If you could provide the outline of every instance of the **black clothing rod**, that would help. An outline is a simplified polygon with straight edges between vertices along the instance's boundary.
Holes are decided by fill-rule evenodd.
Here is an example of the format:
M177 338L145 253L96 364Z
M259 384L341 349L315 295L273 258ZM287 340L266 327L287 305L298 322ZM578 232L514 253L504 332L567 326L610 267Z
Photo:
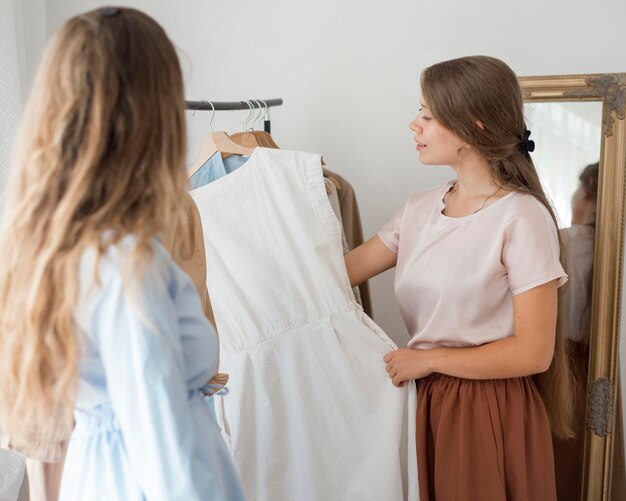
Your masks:
M211 111L214 109L217 111L249 110L250 106L244 101L225 102L211 101L186 101L186 110L202 110ZM266 107L263 102L269 107L274 107L282 105L284 101L280 98L275 99L262 100L249 100L252 108L262 109Z

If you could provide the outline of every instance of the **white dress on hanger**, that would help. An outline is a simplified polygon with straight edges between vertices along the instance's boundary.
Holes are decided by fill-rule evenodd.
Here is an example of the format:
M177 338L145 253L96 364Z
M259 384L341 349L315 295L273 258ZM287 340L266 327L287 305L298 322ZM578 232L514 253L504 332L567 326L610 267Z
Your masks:
M309 501L418 500L415 448L416 391L413 381L401 389L393 386L385 370L383 356L397 346L357 305L350 287L342 252L341 227L333 212L324 186L320 155L257 147L247 162L235 172L190 192L200 211L207 255L207 285L220 335L221 371L231 374L227 394L215 396L216 417L240 475L247 499L258 501Z

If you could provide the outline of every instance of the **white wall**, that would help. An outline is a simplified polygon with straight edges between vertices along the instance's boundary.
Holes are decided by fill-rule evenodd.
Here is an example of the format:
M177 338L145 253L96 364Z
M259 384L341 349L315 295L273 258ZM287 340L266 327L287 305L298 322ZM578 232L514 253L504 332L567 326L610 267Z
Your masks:
M19 42L17 32L17 26L14 2L5 0L0 0L0 66L3 70L0 74L0 193L4 187L11 160L12 149L16 125L21 111L20 74L20 67L18 53Z
M17 24L17 32L20 66L20 81L21 85L22 101L27 97L27 93L35 73L42 52L46 41L47 26L46 7L46 0L9 0L13 3Z
M0 203L3 198L10 165L16 128L21 114L22 106L34 75L38 60L44 46L46 29L45 0L0 0Z
M322 152L330 167L352 181L358 196L366 235L370 236L404 201L410 193L451 177L449 169L419 166L408 126L418 107L420 70L434 62L463 55L482 53L504 58L519 75L609 72L626 71L626 59L623 54L623 20L626 14L626 3L620 0L579 1L538 1L513 2L498 0L470 2L460 0L416 1L319 0L308 2L288 0L247 1L171 0L137 0L118 3L143 9L162 23L183 54L188 99L236 100L246 98L282 97L286 104L272 112L274 139L283 148ZM399 344L407 337L393 301L391 272L373 281L375 318ZM47 33L54 32L67 17L102 4L93 0L47 0ZM208 131L208 112L190 118L192 159L202 133ZM218 114L213 125L232 130L245 113Z

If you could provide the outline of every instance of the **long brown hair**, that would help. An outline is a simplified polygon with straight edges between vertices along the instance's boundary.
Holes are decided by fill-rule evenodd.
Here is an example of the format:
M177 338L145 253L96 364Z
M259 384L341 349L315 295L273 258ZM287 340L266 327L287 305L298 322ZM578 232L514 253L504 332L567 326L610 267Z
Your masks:
M519 148L526 130L520 85L514 72L501 60L485 56L469 56L436 64L423 71L421 79L422 91L434 118L446 128L470 145L483 157L488 160L495 183L511 190L532 195L546 207L554 222L558 226L556 215L544 191L530 155ZM535 376L549 415L553 432L556 436L565 437L572 436L573 400L571 396L571 378L562 329L563 322L562 318L563 308L559 308L555 349L552 362L547 372ZM559 236L561 252L560 260L565 269L564 248ZM559 291L559 298L563 292L563 286Z
M186 143L183 82L177 52L161 27L147 15L130 8L103 8L70 19L48 46L28 101L19 133L0 236L0 425L15 448L26 450L42 442L65 435L72 422L73 401L77 387L81 339L73 318L78 296L78 261L87 247L94 247L99 255L128 234L134 234L138 242L126 266L127 276L141 277L152 257L151 239L169 229L177 215L179 201L184 193L184 159Z
M584 189L585 193L595 206L597 202L597 197L599 174L599 161L586 166L579 176L580 186ZM595 220L592 224L595 226Z

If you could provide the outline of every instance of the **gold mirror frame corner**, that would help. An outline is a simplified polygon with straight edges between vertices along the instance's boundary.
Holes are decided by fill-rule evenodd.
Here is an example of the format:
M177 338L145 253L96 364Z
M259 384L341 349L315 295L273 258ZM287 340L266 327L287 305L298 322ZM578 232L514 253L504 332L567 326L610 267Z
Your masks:
M609 500L610 493L614 438L613 427L618 387L618 371L623 269L625 209L626 195L626 73L607 73L603 74L568 75L520 77L520 83L524 102L569 102L592 101L602 102L602 131L598 196L596 215L596 227L589 368L588 396L583 485L583 500Z

